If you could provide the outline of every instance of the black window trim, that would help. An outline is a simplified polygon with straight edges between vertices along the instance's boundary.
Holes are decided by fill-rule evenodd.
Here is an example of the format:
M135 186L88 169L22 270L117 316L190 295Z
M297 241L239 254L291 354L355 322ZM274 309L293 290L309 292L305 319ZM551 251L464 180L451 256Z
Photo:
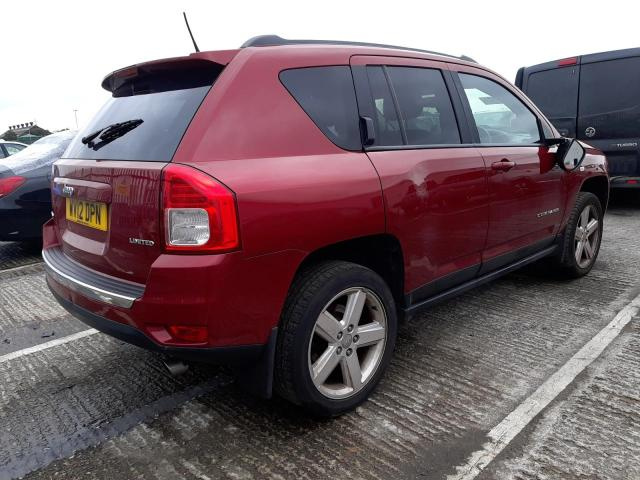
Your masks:
M400 108L398 97L394 86L390 78L388 67L388 65L381 65L382 71L387 84L388 89L389 89L394 107L400 128L401 136L402 141L404 146L410 146L408 142L408 137L406 131L406 124L403 112Z
M502 84L484 75L474 72L457 72L452 72L455 85L458 90L463 103L465 112L472 129L472 135L474 138L474 146L479 148L490 147L510 147L514 148L521 147L540 147L544 145L543 140L545 137L542 124L547 122L545 118L541 117L522 99L515 93ZM460 73L480 77L498 84L504 88L521 102L532 114L538 121L538 128L540 140L537 142L526 144L496 143L481 143L480 141L476 123L470 105L459 76Z
M360 132L360 148L356 149L348 149L334 142L330 137L326 135L322 129L314 120L284 83L281 76L285 72L292 70L299 70L315 68L330 67L345 67L349 69L351 76L352 84L354 91L354 96L358 114L360 111L360 107L354 74L352 67L348 64L325 64L321 65L309 65L301 67L291 67L282 69L278 73L278 80L284 89L296 103L322 135L334 145L342 150L349 152L363 152L364 150L362 143L362 128L360 125L360 119L357 117L358 124L358 128Z

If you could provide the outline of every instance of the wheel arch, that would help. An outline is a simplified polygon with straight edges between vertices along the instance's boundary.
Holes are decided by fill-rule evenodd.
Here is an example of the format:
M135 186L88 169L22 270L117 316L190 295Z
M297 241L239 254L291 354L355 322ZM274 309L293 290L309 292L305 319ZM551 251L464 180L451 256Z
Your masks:
M582 192L587 192L592 193L597 196L602 206L604 212L607 208L609 197L609 179L605 176L594 176L586 179L582 184L580 190Z
M347 261L361 265L372 270L382 277L389 287L392 293L399 314L405 307L404 284L404 258L400 242L395 236L388 234L379 234L360 237L324 246L308 254L299 265L294 277L294 281L300 272L312 265L323 261L334 260Z

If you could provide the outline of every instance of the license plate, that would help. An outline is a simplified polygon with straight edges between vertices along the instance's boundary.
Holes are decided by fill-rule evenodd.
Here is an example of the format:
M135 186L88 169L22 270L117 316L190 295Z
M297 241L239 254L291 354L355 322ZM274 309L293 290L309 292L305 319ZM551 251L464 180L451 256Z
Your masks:
M89 202L76 199L66 198L66 216L67 220L96 229L103 231L108 231L108 226L107 206L105 203L93 202Z

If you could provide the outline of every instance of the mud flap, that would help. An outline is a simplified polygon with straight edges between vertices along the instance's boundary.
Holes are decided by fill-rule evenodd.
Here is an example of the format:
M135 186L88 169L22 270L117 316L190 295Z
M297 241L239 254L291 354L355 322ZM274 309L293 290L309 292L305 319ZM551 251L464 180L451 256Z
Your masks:
M271 331L268 341L264 348L262 353L258 360L251 364L232 367L237 383L241 388L251 394L264 399L271 399L273 391L275 353L278 328L274 327Z

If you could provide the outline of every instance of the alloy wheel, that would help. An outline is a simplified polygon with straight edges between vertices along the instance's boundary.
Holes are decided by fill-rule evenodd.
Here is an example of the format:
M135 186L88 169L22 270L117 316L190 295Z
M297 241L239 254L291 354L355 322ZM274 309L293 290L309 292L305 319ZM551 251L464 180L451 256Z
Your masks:
M344 399L352 396L362 389L373 377L383 358L387 335L387 316L382 302L374 292L364 287L353 287L339 293L329 301L317 318L311 337L308 354L309 371L314 385L324 396L334 399Z
M574 254L577 265L581 268L587 268L595 258L597 251L600 233L599 222L600 222L597 210L591 205L587 205L583 210L580 215L576 229L574 243Z

